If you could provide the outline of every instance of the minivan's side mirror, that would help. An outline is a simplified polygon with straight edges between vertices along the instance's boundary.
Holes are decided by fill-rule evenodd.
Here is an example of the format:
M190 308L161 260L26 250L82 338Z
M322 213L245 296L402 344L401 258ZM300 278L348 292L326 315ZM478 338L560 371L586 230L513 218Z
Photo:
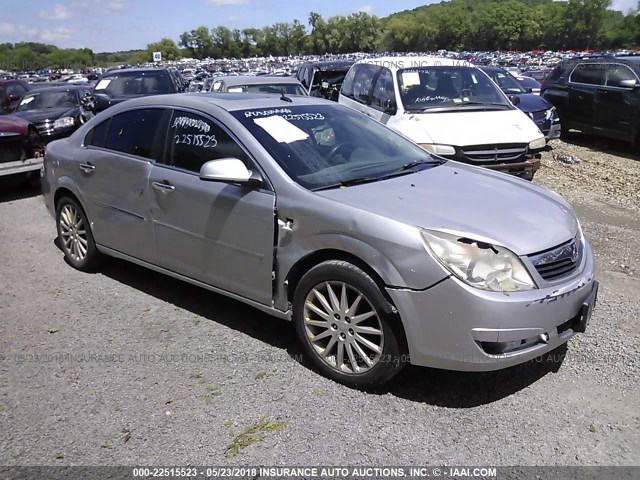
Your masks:
M263 181L259 174L248 169L242 161L236 158L223 158L208 161L200 168L199 176L201 180L210 181L214 181L230 183L251 184L258 184Z
M631 79L627 79L629 80L623 80L619 81L617 85L618 87L627 88L635 88L639 86L640 86L637 81L638 80Z
M384 109L384 113L388 114L392 116L396 114L397 112L397 105L394 99L386 99L383 105Z
M510 94L509 99L514 106L517 106L520 102L521 100L519 96L517 95L511 95Z

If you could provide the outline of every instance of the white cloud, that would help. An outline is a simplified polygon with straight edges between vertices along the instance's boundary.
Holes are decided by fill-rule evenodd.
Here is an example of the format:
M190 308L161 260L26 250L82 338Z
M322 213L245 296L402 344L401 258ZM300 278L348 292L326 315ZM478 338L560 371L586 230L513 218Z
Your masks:
M72 12L68 8L61 4L55 4L52 11L48 11L42 10L38 12L38 17L49 20L64 20L68 19L72 16Z
M6 23L0 23L0 35L5 36L7 36L15 34L17 30L16 26L14 24L8 23L4 22Z
M239 5L247 3L247 0L207 0L207 3L211 4L215 6L226 6Z
M41 40L47 43L51 43L55 44L59 42L64 42L70 40L72 37L72 30L68 28L64 27L54 27L54 28L42 30L39 34Z
M371 5L364 5L355 10L357 12L361 12L369 14L373 11L373 6Z
M92 10L100 14L118 14L123 12L125 8L125 0L77 0L74 4L78 7Z

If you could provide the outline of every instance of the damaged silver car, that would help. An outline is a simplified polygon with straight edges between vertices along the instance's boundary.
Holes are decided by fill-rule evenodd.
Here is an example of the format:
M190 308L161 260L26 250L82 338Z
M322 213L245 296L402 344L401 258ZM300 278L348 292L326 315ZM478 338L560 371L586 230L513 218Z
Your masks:
M104 255L125 259L246 303L272 315L292 321L306 353L319 372L342 383L361 386L386 382L408 364L458 370L494 370L518 364L555 349L586 328L597 298L593 252L572 209L562 198L534 184L511 176L433 156L398 133L373 120L336 103L315 98L236 94L189 94L139 98L114 106L79 128L70 138L49 143L44 160L43 185L45 203L56 221L59 243L69 264L81 270L95 269Z

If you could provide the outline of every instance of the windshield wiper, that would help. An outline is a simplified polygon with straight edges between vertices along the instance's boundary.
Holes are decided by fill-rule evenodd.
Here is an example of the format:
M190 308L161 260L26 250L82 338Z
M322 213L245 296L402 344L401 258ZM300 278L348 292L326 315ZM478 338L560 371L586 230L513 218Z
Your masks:
M313 191L319 191L331 189L351 186L361 184L374 182L383 179L387 177L357 177L354 178L335 183L316 188L310 189Z
M394 170L378 176L358 177L312 189L312 191L318 191L344 187L367 183L370 183L416 172L422 170L424 167L429 166L440 165L447 161L445 158L434 158L431 160L417 160L409 162Z
M403 165L398 169L390 173L395 173L415 169L415 171L422 170L414 168L416 167L430 165L440 165L447 161L445 158L437 157L432 157L432 160L418 160L412 161Z
M454 104L437 107L426 107L419 110L420 114L429 111L434 111L454 110L464 106L479 106L499 108L508 108L508 105L501 104L488 102L484 102L466 101L468 102L454 103Z

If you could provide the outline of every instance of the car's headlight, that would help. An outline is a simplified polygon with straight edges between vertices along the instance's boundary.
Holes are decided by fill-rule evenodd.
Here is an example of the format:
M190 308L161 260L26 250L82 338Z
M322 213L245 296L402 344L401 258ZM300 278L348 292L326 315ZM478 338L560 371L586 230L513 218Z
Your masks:
M429 251L442 265L461 280L473 287L485 290L503 292L510 292L531 290L537 288L531 277L517 255L504 247L477 241L456 235L433 231L421 230L422 236Z
M454 147L449 145L431 144L419 144L422 148L430 153L438 155L455 155L456 152Z
M548 120L554 119L556 116L556 110L554 106L546 111L545 119Z
M544 148L546 145L546 141L544 137L545 136L543 136L529 143L529 150L538 150Z
M54 129L63 128L69 127L74 125L76 120L72 117L63 117L54 121L53 126Z

